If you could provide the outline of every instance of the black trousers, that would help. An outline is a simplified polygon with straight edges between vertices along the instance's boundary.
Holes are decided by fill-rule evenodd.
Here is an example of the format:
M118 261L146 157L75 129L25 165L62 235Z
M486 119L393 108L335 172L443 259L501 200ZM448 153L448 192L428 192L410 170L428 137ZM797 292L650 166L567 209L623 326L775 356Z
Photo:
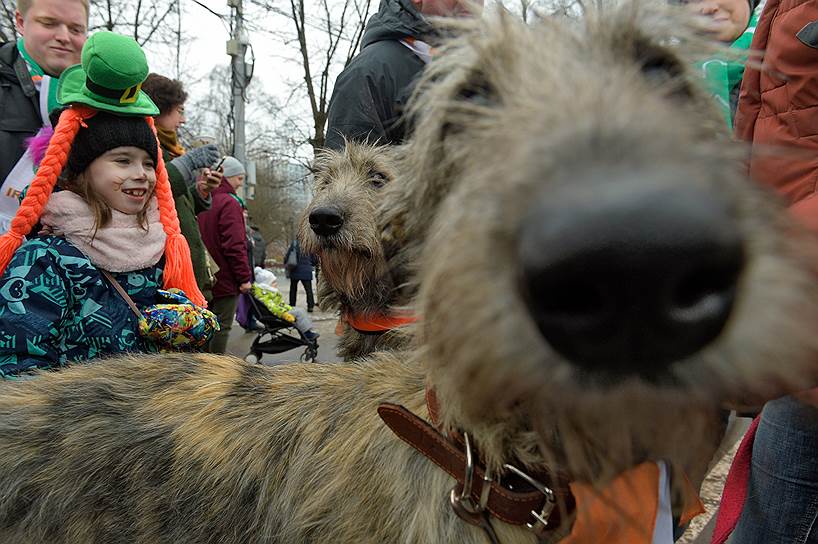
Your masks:
M297 298L297 287L299 281L302 283L306 292L307 304L307 309L312 310L314 306L314 299L311 280L300 280L291 279L290 284L290 289L289 302L290 306L296 306Z

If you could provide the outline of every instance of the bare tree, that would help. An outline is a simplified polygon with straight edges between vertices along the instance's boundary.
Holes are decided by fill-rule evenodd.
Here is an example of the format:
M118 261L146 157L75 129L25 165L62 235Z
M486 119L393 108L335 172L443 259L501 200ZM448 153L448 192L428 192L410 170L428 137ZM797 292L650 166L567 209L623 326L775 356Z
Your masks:
M557 16L561 16L576 17L585 11L584 0L499 0L495 3L499 4L511 12L518 14L524 22L531 23L544 17Z
M4 1L0 5L0 43L10 42L16 39L17 36L15 18L15 3Z
M155 0L91 0L90 10L91 31L102 29L113 31L133 37L139 44L144 46L149 43L161 43L175 46L177 31L182 14L178 1L166 2Z
M281 260L281 253L289 241L301 210L306 206L308 170L297 159L297 149L301 142L297 137L297 121L286 116L279 102L261 88L250 86L248 90L247 131L247 159L255 162L256 182L253 198L246 203L254 224L258 225L268 245L268 255L275 260ZM229 91L231 67L224 65L215 68L201 87L207 89L190 98L186 106L187 122L179 130L180 141L188 148L206 139L217 144L222 154L230 154L233 144L233 120L230 110L232 99Z
M175 31L175 78L181 78L181 67L182 47L182 40L183 36L182 25L182 0L178 0L175 2L176 8L176 15L177 23Z
M529 11L531 10L532 6L537 0L520 0L521 17L524 22L528 22L529 18Z
M188 145L205 136L218 144L221 150L225 153L233 148L233 121L230 111L231 98L230 93L230 68L226 66L215 66L207 79L207 91L189 100L186 105L186 123L179 130L179 137L184 145Z
M265 239L273 246L268 248L268 256L280 262L288 243L292 238L301 213L306 206L309 196L306 187L311 181L309 170L299 164L283 159L271 159L256 161L256 184L255 198L247 203L249 213L252 219L252 224L258 225Z
M340 69L348 63L359 48L366 21L372 7L372 0L320 0L313 2L302 0L289 0L289 6L281 9L277 3L270 0L251 0L266 13L288 18L294 32L286 34L276 33L288 45L293 45L296 52L294 60L300 65L303 75L303 87L309 107L312 125L306 140L315 152L323 148L330 95L334 79Z

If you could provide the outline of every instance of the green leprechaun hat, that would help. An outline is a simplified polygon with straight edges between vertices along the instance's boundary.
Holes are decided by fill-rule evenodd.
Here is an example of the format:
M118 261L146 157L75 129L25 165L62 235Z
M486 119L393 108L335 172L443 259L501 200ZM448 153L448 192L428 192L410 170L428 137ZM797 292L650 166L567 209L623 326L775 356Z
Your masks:
M145 93L141 91L141 87L149 72L147 60L143 51L136 41L129 37L102 30L94 34L88 39L82 50L81 63L65 70L59 80L56 99L63 105L74 104L81 104L120 115L132 116L154 116L159 114L159 109Z

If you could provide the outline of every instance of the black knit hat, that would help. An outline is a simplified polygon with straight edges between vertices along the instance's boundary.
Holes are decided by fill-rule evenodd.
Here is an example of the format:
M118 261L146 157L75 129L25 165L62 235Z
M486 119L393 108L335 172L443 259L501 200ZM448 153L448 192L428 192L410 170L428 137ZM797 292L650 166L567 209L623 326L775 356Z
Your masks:
M97 157L114 148L125 146L132 146L145 150L156 164L157 160L158 144L154 134L144 118L119 116L101 111L86 121L87 127L82 127L77 134L72 145L65 169L68 175L77 175L83 172Z

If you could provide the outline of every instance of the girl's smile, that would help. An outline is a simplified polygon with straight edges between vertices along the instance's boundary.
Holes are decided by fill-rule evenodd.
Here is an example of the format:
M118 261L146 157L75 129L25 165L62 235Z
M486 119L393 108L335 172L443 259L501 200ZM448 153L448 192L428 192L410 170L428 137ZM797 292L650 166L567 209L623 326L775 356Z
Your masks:
M95 194L111 208L129 215L134 215L144 210L151 196L156 183L156 174L153 160L146 151L137 147L127 146L112 149L101 155L89 165L85 175L89 176L88 183Z
M136 197L140 197L144 196L147 192L147 190L145 189L123 189L123 192L129 195Z

